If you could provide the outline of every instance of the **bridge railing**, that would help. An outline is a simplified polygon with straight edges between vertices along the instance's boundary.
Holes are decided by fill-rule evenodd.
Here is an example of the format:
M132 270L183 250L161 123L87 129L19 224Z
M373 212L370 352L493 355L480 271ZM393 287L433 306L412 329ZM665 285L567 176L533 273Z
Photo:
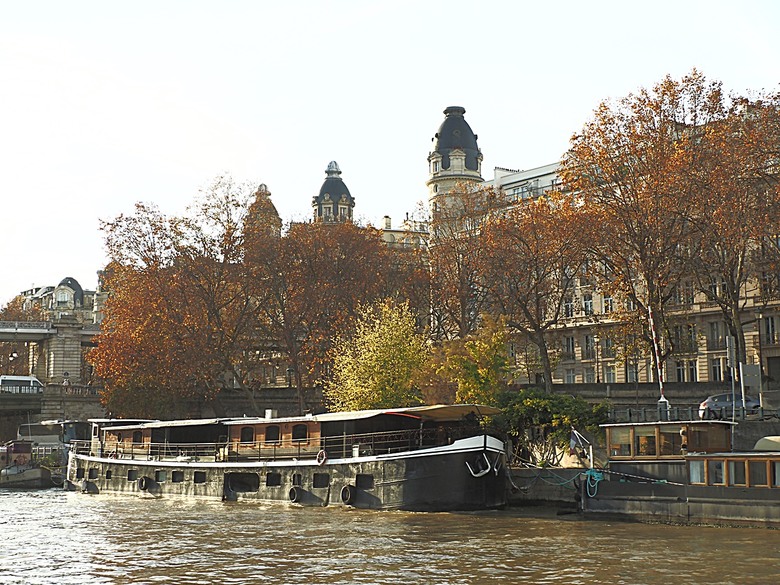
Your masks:
M2 385L0 388L0 392L4 393L15 394L43 394L44 390L43 386L15 385Z
M30 330L29 329L39 330L43 329L48 330L52 329L52 321L8 321L0 320L0 329Z

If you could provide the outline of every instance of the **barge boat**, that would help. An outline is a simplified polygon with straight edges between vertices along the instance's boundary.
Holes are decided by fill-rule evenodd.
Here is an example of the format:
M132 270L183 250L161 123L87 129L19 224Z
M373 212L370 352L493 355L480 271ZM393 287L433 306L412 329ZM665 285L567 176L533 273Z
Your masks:
M49 468L41 465L34 455L32 442L24 440L15 440L0 446L0 488L27 489L44 489L54 487L56 483Z
M581 504L584 515L596 518L616 518L649 522L698 525L749 526L780 528L780 442L767 438L759 440L752 451L733 451L730 446L734 423L727 421L695 421L609 424L605 425L608 462L606 469L589 469L584 476L581 489Z
M292 417L237 418L138 422L127 424L112 420L111 426L94 422L91 441L71 442L65 487L92 494L111 493L148 497L200 497L229 501L284 502L307 506L348 506L371 509L397 509L417 511L446 511L500 508L506 505L508 477L504 441L480 427L482 417L499 413L497 409L478 405L439 405L333 413Z

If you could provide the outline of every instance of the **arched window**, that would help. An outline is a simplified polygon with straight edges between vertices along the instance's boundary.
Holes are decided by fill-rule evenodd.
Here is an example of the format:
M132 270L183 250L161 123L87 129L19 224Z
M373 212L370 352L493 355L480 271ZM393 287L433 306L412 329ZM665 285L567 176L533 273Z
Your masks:
M293 426L292 435L292 441L304 442L308 440L308 426L305 424L297 424Z
M280 443L280 427L277 425L271 425L265 428L265 443Z
M255 435L254 434L254 428L250 426L245 426L241 428L240 437L240 443L253 443Z

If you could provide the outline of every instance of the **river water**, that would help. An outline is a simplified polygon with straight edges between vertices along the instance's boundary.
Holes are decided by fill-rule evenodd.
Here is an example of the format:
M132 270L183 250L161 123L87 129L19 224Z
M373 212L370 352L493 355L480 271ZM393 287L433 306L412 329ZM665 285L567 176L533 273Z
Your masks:
M582 520L577 514L558 516L552 510L519 508L493 512L445 514L365 511L331 508L307 508L183 500L167 501L111 496L89 496L55 489L36 492L0 490L0 584L264 584L486 584L509 583L562 584L775 584L780 574L780 530L679 527Z

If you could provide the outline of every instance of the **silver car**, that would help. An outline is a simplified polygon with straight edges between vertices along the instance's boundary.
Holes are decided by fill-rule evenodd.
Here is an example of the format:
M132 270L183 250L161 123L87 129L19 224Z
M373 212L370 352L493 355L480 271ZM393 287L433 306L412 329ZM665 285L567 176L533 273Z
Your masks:
M730 418L732 411L732 393L722 393L724 394L712 395L705 399L699 406L699 415L701 419L723 419ZM760 401L752 397L745 396L745 413L756 413L760 408ZM737 392L734 396L736 403L736 412L740 414L743 405L741 393Z

